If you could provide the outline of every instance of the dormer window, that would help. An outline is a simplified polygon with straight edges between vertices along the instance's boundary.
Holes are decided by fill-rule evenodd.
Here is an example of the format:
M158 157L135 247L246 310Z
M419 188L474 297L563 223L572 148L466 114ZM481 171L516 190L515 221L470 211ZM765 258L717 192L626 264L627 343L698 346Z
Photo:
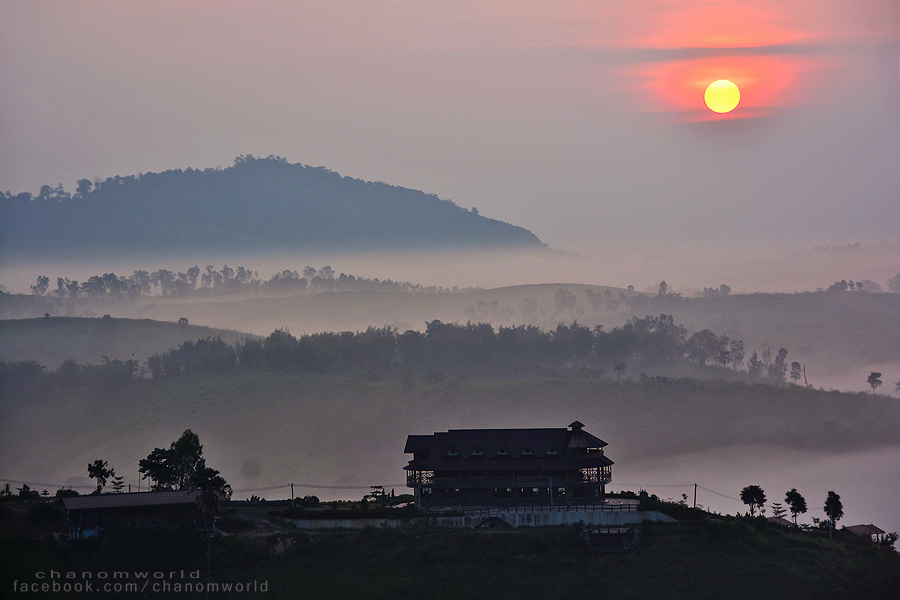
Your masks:
M551 445L552 446L549 446L545 453L545 456L555 457L559 455L555 448Z
M451 447L447 452L445 456L448 458L458 458L459 455L457 450L455 447Z
M470 457L482 457L484 456L483 452L479 446L476 446L472 451L470 455Z
M526 445L520 454L520 456L525 457L533 457L534 455L533 451L529 445Z
M498 450L496 454L496 456L501 457L505 457L509 456L508 452L505 446L506 445L501 445Z

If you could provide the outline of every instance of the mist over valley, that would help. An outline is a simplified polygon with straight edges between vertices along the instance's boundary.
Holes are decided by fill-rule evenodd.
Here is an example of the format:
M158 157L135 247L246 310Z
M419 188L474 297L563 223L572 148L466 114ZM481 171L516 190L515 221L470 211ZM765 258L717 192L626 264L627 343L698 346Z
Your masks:
M157 181L233 177L235 172L212 170L108 181L78 197L28 199L47 214L26 218L30 204L10 213L40 229L45 221L79 221L52 215L55 209L78 210L79 202L100 203L106 190L126 190L119 200L134 207L121 230L114 236L57 237L40 252L31 252L35 232L7 236L0 304L0 357L5 363L0 473L13 479L87 486L83 465L101 455L125 474L149 449L189 427L201 435L227 479L244 496L289 483L314 485L322 496L354 497L341 486L401 485L404 436L452 428L557 426L579 418L610 442L618 482L676 495L693 480L730 497L740 477L778 487L802 479L815 495L844 482L849 516L895 524L895 515L883 500L900 447L900 406L891 396L900 368L900 294L891 293L900 246L883 242L797 249L789 246L750 246L712 253L705 246L601 248L594 255L546 248L535 235L415 191L350 180L357 189L395 192L450 213L463 228L436 240L422 230L394 229L304 214L316 234L260 249L261 232L236 244L224 219L207 231L186 219L187 230L206 232L180 246L186 230L176 228L161 236L127 232L144 222L132 187ZM440 331L483 332L493 345L508 336L530 335L552 346L569 336L595 339L585 349L554 350L544 359L499 359L497 353L470 353L471 362L417 362L402 340L427 339ZM323 350L326 362L276 367L274 361L249 368L240 353L258 343L262 349L277 334L306 346L318 340L362 340L372 336L398 348L381 367L351 362L336 348ZM652 344L610 354L600 346L636 327L658 328L664 315L680 339L678 355L660 361ZM237 350L236 368L190 370L176 377L160 366L212 342ZM346 184L340 176L274 159L252 160L233 167L273 170ZM44 383L16 388L16 364L39 364ZM808 477L833 473L832 464L875 464L835 483ZM705 501L718 511L737 511L740 505L719 495ZM872 395L866 377L882 371L885 385ZM264 231L279 215L261 209L257 232ZM751 356L765 366L752 375ZM350 243L354 226L367 229ZM124 480L137 488L138 477L128 474ZM440 216L433 226L449 230Z

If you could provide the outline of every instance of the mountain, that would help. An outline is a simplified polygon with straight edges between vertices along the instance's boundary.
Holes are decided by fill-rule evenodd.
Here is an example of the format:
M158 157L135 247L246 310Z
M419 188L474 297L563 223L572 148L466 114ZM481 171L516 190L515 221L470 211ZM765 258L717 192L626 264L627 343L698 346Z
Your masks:
M544 244L528 230L482 216L429 193L346 177L324 168L292 164L279 157L259 158L240 156L230 168L197 170L191 169L112 177L102 181L80 180L75 194L44 185L36 198L27 192L16 195L7 192L0 197L3 218L0 227L0 250L7 256L55 256L82 251L128 253L203 251L334 250L348 251L498 248L540 248Z

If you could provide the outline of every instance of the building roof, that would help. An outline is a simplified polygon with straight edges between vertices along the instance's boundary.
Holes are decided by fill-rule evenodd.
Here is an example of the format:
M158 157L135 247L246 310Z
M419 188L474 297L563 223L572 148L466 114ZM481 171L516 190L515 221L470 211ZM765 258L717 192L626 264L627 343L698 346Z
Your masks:
M882 535L886 532L871 524L866 525L864 524L845 527L843 529L860 536L877 535Z
M194 504L201 493L199 490L179 490L177 491L157 491L114 494L96 494L62 498L66 510L78 510L159 505Z
M443 470L463 471L472 470L505 470L514 466L530 470L555 469L613 465L612 461L602 455L602 449L608 443L580 429L584 426L576 420L570 428L472 429L451 430L430 435L409 435L404 452L427 456L414 458L410 463L410 467L422 470L438 471ZM578 464L579 459L578 450L595 450L590 455L590 464ZM581 461L586 456L582 452Z

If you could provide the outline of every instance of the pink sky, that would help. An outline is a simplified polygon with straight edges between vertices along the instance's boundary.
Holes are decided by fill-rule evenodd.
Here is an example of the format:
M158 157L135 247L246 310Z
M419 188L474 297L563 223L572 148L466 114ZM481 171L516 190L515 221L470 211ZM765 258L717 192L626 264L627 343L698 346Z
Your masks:
M504 1L259 2L229 1L8 0L0 6L0 190L36 192L41 184L62 182L71 190L76 179L186 167L229 165L237 154L279 154L294 162L326 166L345 175L421 189L529 229L555 247L604 250L623 244L802 239L805 244L832 244L896 238L899 230L900 98L897 1L762 0ZM715 117L702 105L702 88L724 71L742 87L742 105L724 118Z

